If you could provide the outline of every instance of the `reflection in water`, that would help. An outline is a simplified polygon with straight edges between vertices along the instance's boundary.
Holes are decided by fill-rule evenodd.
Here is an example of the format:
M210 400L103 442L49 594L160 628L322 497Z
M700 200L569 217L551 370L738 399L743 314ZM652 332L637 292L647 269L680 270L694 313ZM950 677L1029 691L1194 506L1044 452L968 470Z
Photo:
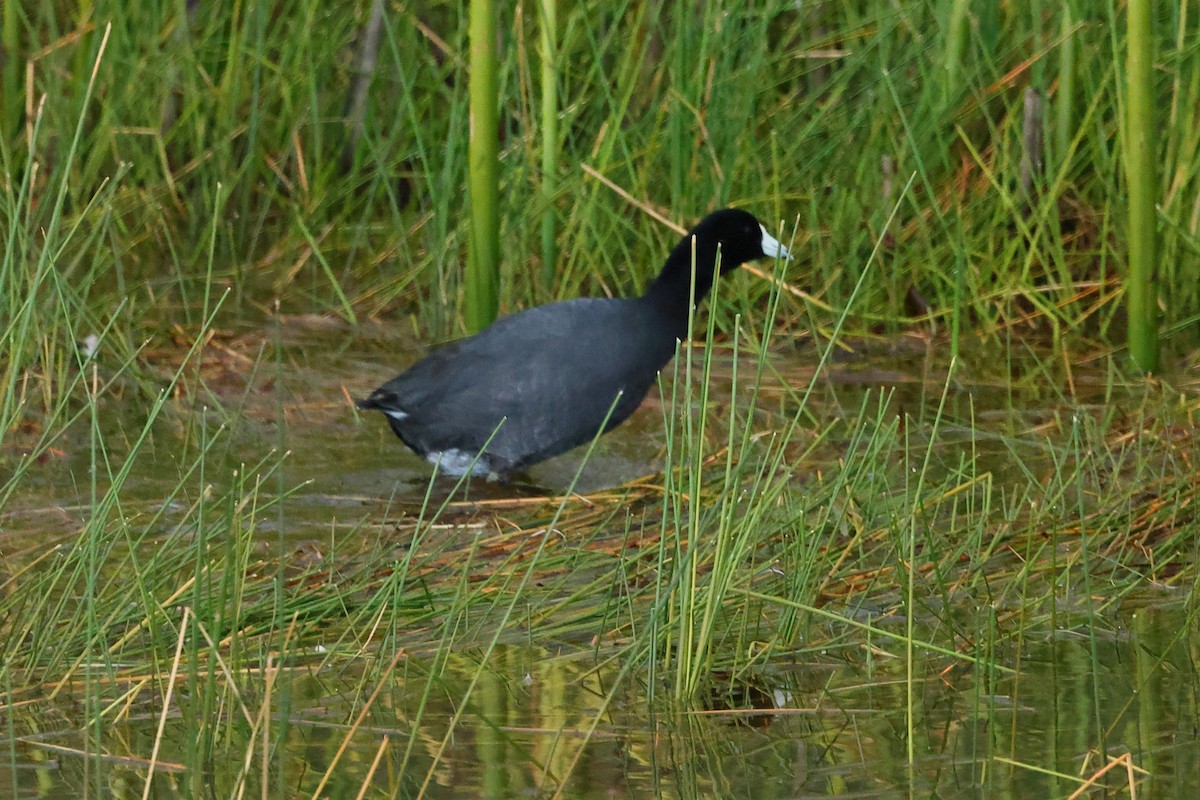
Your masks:
M613 695L614 668L598 667L590 652L559 653L500 645L486 664L470 653L456 654L439 664L404 658L364 720L346 737L369 686L352 664L285 670L278 673L271 734L280 753L271 763L297 795L309 796L336 758L339 764L324 787L324 797L354 797L377 759L370 783L387 796L460 797L516 798L548 796L564 781L562 797L760 798L810 796L908 797L910 791L941 797L1049 797L1069 795L1078 782L1044 772L1049 767L1067 776L1093 772L1101 762L1100 747L1111 757L1128 751L1148 774L1138 791L1166 797L1200 782L1200 744L1196 729L1194 656L1179 642L1180 625L1189 622L1170 610L1140 609L1123 635L1097 644L1101 670L1090 674L1092 642L1074 635L1026 643L1017 675L945 671L946 659L921 660L911 725L906 712L905 672L901 658L864 660L852 651L757 678L787 704L771 711L647 706L639 681L628 681ZM94 761L87 776L78 757L36 745L49 732L59 744L73 717L34 707L10 710L21 739L4 786L15 784L20 796L66 796L91 783L102 795L123 796L140 787L140 765L115 759ZM101 750L150 753L158 717L138 714L110 730ZM159 758L186 763L196 736L185 715L169 718ZM205 784L169 767L156 778L156 797L174 797ZM230 796L240 770L216 763L207 788L217 796ZM222 734L250 747L254 738L243 725L229 723ZM259 793L259 767L244 775L250 797ZM910 771L905 759L910 729L917 761ZM755 725L744 724L747 711L758 716Z

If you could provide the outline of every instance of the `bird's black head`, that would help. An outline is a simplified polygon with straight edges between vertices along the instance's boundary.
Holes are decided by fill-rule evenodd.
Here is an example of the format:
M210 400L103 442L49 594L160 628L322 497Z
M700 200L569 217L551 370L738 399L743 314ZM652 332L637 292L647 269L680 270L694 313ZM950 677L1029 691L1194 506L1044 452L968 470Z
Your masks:
M645 296L653 305L673 316L679 325L686 325L689 308L703 298L712 287L719 253L721 274L730 271L748 261L766 257L791 258L789 250L767 232L766 228L752 215L742 210L729 208L711 213L698 223L674 248L659 275L647 289ZM694 266L694 288L692 283Z
M790 258L789 252L781 243L768 233L764 225L750 213L739 209L727 208L709 214L692 229L679 246L690 251L691 245L690 240L695 237L698 263L704 263L708 258L701 259L701 254L720 252L721 272L725 273L749 261L765 257Z

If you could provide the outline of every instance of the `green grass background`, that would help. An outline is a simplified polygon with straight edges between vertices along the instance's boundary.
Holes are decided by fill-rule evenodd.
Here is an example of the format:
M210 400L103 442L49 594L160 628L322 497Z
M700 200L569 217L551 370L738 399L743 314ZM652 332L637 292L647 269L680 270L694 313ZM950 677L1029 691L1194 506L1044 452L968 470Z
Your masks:
M413 343L461 336L467 207L466 12L456 3L389 4L361 138L354 141L345 110L370 3L4 3L2 45L0 241L0 518L5 526L0 621L7 781L14 795L47 741L80 770L55 773L56 785L99 796L123 780L164 794L255 791L319 793L329 781L416 796L431 790L459 734L502 728L491 710L513 646L591 662L602 680L569 732L587 743L630 701L678 711L726 686L770 685L806 659L855 665L855 680L880 681L888 765L948 754L922 696L950 679L994 736L971 741L969 784L1038 778L1031 792L1069 795L1094 756L1128 752L1182 786L1196 773L1167 759L1154 737L1188 715L1195 633L1196 353L1200 43L1195 10L1184 2L1155 7L1155 125L1159 133L1160 303L1168 347L1162 382L1133 378L1124 358L1123 6L1091 3L575 3L558 7L558 165L545 193L537 11L528 3L501 9L501 310L582 294L633 294L651 278L678 235L649 212L686 226L713 208L737 204L772 222L797 253L780 289L744 274L724 282L696 331L710 346L679 358L663 393L664 472L587 498L459 507L440 495L373 495L365 512L298 505L309 489L286 459L306 431L287 389L324 381L339 467L383 456L352 444L366 433L339 394L372 368L347 357L380 320ZM1073 734L1028 752L1019 715L1026 644L1047 641L1061 681L1050 726ZM854 350L887 354L916 338L926 357L877 391L854 394L812 377ZM313 313L339 321L308 360L288 347L286 319ZM209 360L245 328L261 333L234 364L238 390L221 387ZM1106 648L1140 625L1129 693L1120 695ZM563 793L587 749L560 750L538 791ZM313 708L335 729L315 767L300 757ZM1024 109L1031 89L1041 101L1044 150L1031 153ZM832 722L824 738L870 762L851 724ZM557 263L540 264L545 209L557 219ZM832 678L798 696L826 703L853 680ZM1130 621L1135 604L1169 608L1171 623ZM737 380L699 381L735 351ZM314 685L339 691L346 702L327 707ZM80 354L87 336L99 337L95 358ZM776 356L806 353L805 371ZM920 779L955 782L931 766Z

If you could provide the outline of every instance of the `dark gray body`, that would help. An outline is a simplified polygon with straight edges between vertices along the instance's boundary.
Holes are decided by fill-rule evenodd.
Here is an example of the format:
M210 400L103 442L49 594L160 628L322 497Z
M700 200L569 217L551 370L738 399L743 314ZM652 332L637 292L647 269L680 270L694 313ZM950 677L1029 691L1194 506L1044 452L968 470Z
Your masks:
M395 433L413 450L451 474L495 474L502 477L584 443L621 423L635 410L675 352L679 338L686 336L690 311L711 289L715 274L727 272L750 259L791 256L753 215L738 209L723 209L707 215L675 247L642 297L623 299L587 298L549 304L506 317L472 337L436 351L358 403L361 408L382 410Z
M479 334L441 348L378 389L359 405L384 411L393 430L412 450L424 456L450 450L473 455L487 446L476 472L504 475L576 447L623 422L639 406L663 366L673 357L677 342L674 320L644 298L582 298L542 306L503 318Z

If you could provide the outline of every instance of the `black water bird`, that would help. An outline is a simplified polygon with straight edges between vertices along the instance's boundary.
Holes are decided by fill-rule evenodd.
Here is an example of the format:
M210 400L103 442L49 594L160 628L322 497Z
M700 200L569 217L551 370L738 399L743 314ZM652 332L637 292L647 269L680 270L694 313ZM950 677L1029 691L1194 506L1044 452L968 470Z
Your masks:
M632 414L676 351L676 343L687 336L689 311L710 291L719 257L721 274L759 257L790 258L790 253L753 215L738 209L723 209L704 218L673 249L661 271L642 296L630 298L581 298L542 305L501 319L475 335L434 351L358 403L360 408L381 410L395 433L411 449L450 475L477 474L505 480L513 473L591 440L600 430L612 430ZM695 295L691 297L694 246Z

